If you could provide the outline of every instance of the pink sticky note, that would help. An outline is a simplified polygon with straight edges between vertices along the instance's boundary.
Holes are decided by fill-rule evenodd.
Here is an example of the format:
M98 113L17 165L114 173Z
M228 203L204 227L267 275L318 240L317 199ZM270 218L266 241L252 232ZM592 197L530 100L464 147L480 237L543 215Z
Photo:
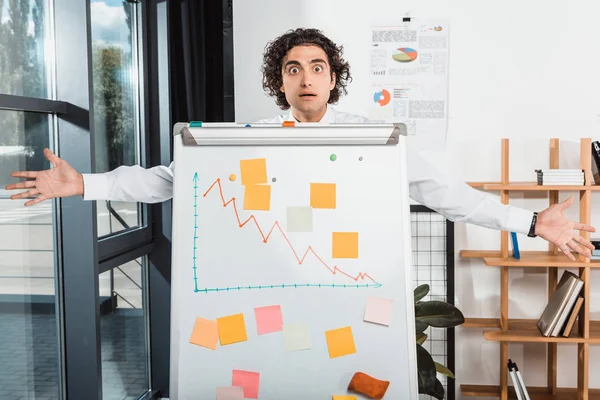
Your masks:
M259 335L275 332L282 331L283 325L283 321L281 308L278 304L273 306L269 306L254 308L257 327L258 336Z
M391 322L392 308L392 300L371 296L367 300L366 308L365 310L364 321L370 322L383 325L389 326Z
M232 382L232 386L242 386L244 394L244 398L249 398L256 399L258 398L260 379L260 373L248 371L238 370L233 370Z
M233 386L231 387L217 387L216 394L216 400L244 400L244 391L242 387L238 386Z

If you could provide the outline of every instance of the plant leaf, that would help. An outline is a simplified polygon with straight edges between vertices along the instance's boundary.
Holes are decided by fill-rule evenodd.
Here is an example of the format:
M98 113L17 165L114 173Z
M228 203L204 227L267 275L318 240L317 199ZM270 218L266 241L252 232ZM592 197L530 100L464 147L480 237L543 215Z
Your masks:
M419 393L427 393L434 389L435 385L436 377L436 372L435 365L433 359L429 353L421 345L417 344L417 363L418 375Z
M423 284L414 289L414 302L416 303L423 298L429 293L430 288L428 284Z
M426 333L421 332L417 334L416 339L416 343L420 345L421 345L425 342L428 337Z
M416 333L418 334L424 332L429 326L428 324L424 322L419 320L415 320Z
M456 379L453 373L445 366L437 362L434 362L434 363L436 367L436 371L440 373L449 377L449 378Z
M444 399L445 391L443 386L440 381L436 378L435 385L434 383L434 388L428 393L427 394L439 400L443 400Z
M440 301L428 301L420 304L415 307L415 313L416 321L421 321L431 326L438 327L453 327L462 324L464 321L464 317L461 311L453 305Z

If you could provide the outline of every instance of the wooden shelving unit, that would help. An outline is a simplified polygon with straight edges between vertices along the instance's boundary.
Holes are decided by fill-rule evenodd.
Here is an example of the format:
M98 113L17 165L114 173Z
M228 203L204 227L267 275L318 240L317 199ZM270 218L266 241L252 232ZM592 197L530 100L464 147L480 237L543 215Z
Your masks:
M500 290L500 318L466 318L463 328L483 329L483 334L486 340L499 342L500 354L500 385L461 385L462 396L477 397L498 397L503 400L516 397L513 388L509 384L507 367L508 357L508 344L512 342L530 342L547 343L547 387L527 387L532 400L600 400L600 389L589 389L589 368L590 344L600 344L600 321L590 321L589 303L590 293L590 274L592 268L600 268L600 262L589 260L580 255L576 261L571 261L551 243L547 251L521 251L521 259L515 259L509 252L509 232L503 231L501 235L500 250L461 250L461 258L482 258L485 265L501 269ZM537 327L537 320L529 319L510 319L508 307L509 303L509 270L516 267L521 268L545 268L548 275L548 296L555 290L558 280L558 268L567 268L578 269L580 278L585 281L582 293L584 300L576 325L568 338L542 336ZM580 222L590 225L591 205L591 196L594 191L600 190L600 185L593 185L591 169L591 138L580 139L580 166L585 172L585 186L542 186L532 182L509 182L509 140L503 138L501 152L501 182L469 182L471 186L480 190L500 191L500 199L503 204L508 204L510 191L544 191L549 193L549 206L558 203L560 191L578 192L580 202ZM557 346L562 343L577 344L577 388L557 388ZM559 139L550 139L550 169L559 169ZM589 239L589 233L581 231L581 236Z

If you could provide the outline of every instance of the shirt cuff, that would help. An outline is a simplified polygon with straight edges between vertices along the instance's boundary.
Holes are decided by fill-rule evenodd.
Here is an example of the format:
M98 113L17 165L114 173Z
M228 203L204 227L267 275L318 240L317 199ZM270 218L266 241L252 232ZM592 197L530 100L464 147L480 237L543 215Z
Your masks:
M514 232L523 234L527 235L529 232L534 214L533 212L521 208L515 207L510 207L508 218L506 225L506 230L510 232Z
M104 174L82 174L83 179L84 183L84 191L83 200L87 201L96 200L107 200L109 190L108 177Z

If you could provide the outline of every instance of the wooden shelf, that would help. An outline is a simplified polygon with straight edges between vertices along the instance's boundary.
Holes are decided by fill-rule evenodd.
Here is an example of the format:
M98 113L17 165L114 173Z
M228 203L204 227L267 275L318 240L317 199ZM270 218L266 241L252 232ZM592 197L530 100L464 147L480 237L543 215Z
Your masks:
M509 320L509 327L507 331L499 331L500 322L494 323L493 319L484 319L489 328L497 328L499 329L484 331L484 337L490 341L513 342L534 342L557 343L581 343L600 344L600 321L590 321L590 338L583 338L578 331L578 324L575 324L569 337L548 337L542 336L537 326L537 320L517 319ZM472 321L471 325L476 325Z
M596 191L600 191L600 185L563 185L549 186L539 185L535 182L531 181L532 182L513 182L505 184L497 182L468 182L469 185L474 188L478 188L490 191L499 191L503 190L512 191L584 191L589 190Z
M483 189L485 185L497 185L502 184L499 182L467 182L467 184L474 188L479 188Z
M577 400L577 388L557 388L556 393L552 394L551 389L546 387L529 387L528 385L527 389L530 396L531 400ZM500 387L492 385L461 385L460 387L462 395L468 397L500 397ZM589 389L589 400L600 400L600 389ZM508 386L509 399L516 399L515 391L512 386Z
M500 258L502 253L498 250L461 250L459 255L463 258ZM548 251L520 251L521 257L525 257L541 255L554 255ZM512 251L509 251L509 255L513 256L512 255Z
M532 251L528 252L521 252L521 259L516 259L511 256L506 258L498 257L485 257L483 258L485 265L490 266L524 267L526 268L531 267L552 267L575 268L590 266L591 267L596 268L600 267L600 260L579 261L572 261L562 253L555 255L547 251Z
M590 269L600 267L600 260L591 260L575 254L576 260L572 261L552 244L548 244L548 251L521 251L520 259L513 258L509 232L501 231L499 247L494 250L462 250L459 255L463 258L480 258L485 265L499 267L500 296L499 301L499 318L466 318L461 327L468 329L482 329L485 340L497 342L500 357L498 385L461 385L462 396L481 397L497 397L503 400L516 398L506 366L510 357L509 343L547 343L545 387L527 387L532 400L600 400L600 389L589 389L590 384L596 384L597 380L590 373L590 344L600 344L600 321L590 321L591 278ZM580 279L585 282L581 295L585 300L569 337L543 337L537 326L538 319L510 319L510 303L520 300L510 295L509 267L534 268L547 274L548 280L543 287L549 297L554 290L559 278L558 268L580 269ZM579 168L584 171L586 185L564 185L550 186L538 185L537 181L510 182L510 158L509 139L502 139L500 157L500 176L497 182L468 182L470 186L479 190L496 191L502 204L509 205L511 192L538 192L548 197L548 206L558 204L560 191L578 193L579 222L590 224L593 193L600 190L600 185L596 185L592 176L592 138L581 138L579 149ZM558 358L558 345L562 343L587 344L578 346L576 362L577 375L576 388L556 388L561 367ZM549 139L549 165L545 168L560 169L559 139ZM581 233L584 237L589 238L589 233ZM501 326L501 321L505 321L506 325Z

